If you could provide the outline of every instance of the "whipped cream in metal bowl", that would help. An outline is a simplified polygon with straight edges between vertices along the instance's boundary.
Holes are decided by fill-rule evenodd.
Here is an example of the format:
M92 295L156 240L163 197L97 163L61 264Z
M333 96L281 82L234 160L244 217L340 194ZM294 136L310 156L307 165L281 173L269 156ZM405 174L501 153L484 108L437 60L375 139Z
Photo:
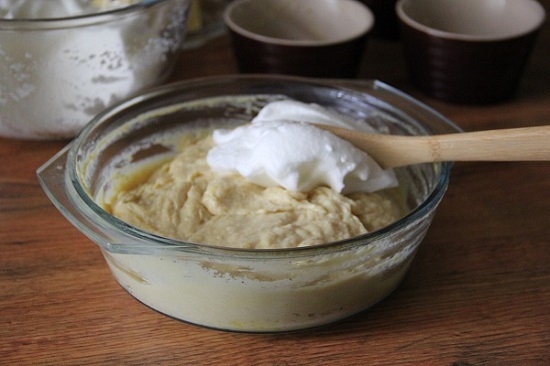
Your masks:
M59 139L73 137L97 114L113 104L145 88L162 82L168 75L175 61L175 57L183 42L187 10L190 0L76 0L0 0L0 136L25 139Z

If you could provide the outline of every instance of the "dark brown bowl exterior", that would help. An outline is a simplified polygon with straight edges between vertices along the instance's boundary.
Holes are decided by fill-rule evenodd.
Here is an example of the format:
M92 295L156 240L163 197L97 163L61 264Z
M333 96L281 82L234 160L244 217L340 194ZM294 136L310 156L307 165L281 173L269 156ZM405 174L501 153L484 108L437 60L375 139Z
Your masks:
M416 30L401 21L401 38L412 84L428 95L445 101L463 104L487 104L501 102L513 97L518 88L521 77L538 35L538 30L510 39L487 41L460 40L438 37Z
M294 75L308 77L331 78L352 78L357 75L366 45L368 34L346 42L319 46L295 46L266 43L245 37L236 32L229 30L232 40L234 53L237 60L239 71L243 73L261 73Z
M375 17L375 22L372 33L373 36L379 38L389 40L399 40L399 21L395 9L397 0L359 0L364 4L372 11Z

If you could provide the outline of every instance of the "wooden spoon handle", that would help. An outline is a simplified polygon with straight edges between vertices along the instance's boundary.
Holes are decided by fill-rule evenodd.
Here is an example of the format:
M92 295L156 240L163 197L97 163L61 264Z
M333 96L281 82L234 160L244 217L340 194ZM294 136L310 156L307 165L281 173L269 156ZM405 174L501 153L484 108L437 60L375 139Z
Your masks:
M544 126L449 134L426 136L408 136L367 134L341 128L326 126L318 126L334 133L338 136L347 140L366 152L382 166L388 168L427 162L450 161L517 161L550 160L550 125Z

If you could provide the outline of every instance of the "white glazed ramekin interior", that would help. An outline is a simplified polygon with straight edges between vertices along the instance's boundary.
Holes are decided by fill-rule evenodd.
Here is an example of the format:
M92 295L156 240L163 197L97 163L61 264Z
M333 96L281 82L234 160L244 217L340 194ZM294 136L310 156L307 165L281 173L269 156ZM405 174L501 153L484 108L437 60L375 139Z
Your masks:
M541 26L545 19L545 9L535 0L400 0L396 6L396 11L400 19L411 27L434 36L450 39L497 41L517 37L532 32Z
M364 5L354 0L237 0L228 5L224 13L224 21L230 29L246 37L262 42L281 45L302 46L314 46L327 45L344 42L355 39L367 33L374 24L374 17L371 11Z

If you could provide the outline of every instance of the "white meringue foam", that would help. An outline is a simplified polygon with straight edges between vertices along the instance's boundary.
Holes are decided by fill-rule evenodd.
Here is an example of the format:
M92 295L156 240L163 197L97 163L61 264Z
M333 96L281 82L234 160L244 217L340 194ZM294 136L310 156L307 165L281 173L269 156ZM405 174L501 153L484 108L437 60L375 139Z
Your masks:
M215 130L213 134L215 145L207 154L207 162L214 171L237 172L251 182L267 187L281 186L289 190L306 192L318 186L328 186L338 192L345 194L356 192L371 192L395 186L399 184L392 169L384 170L369 156L346 141L309 123L325 124L366 131L374 131L369 126L328 110L318 105L302 103L292 100L284 100L271 103L265 106L251 123L232 130Z

